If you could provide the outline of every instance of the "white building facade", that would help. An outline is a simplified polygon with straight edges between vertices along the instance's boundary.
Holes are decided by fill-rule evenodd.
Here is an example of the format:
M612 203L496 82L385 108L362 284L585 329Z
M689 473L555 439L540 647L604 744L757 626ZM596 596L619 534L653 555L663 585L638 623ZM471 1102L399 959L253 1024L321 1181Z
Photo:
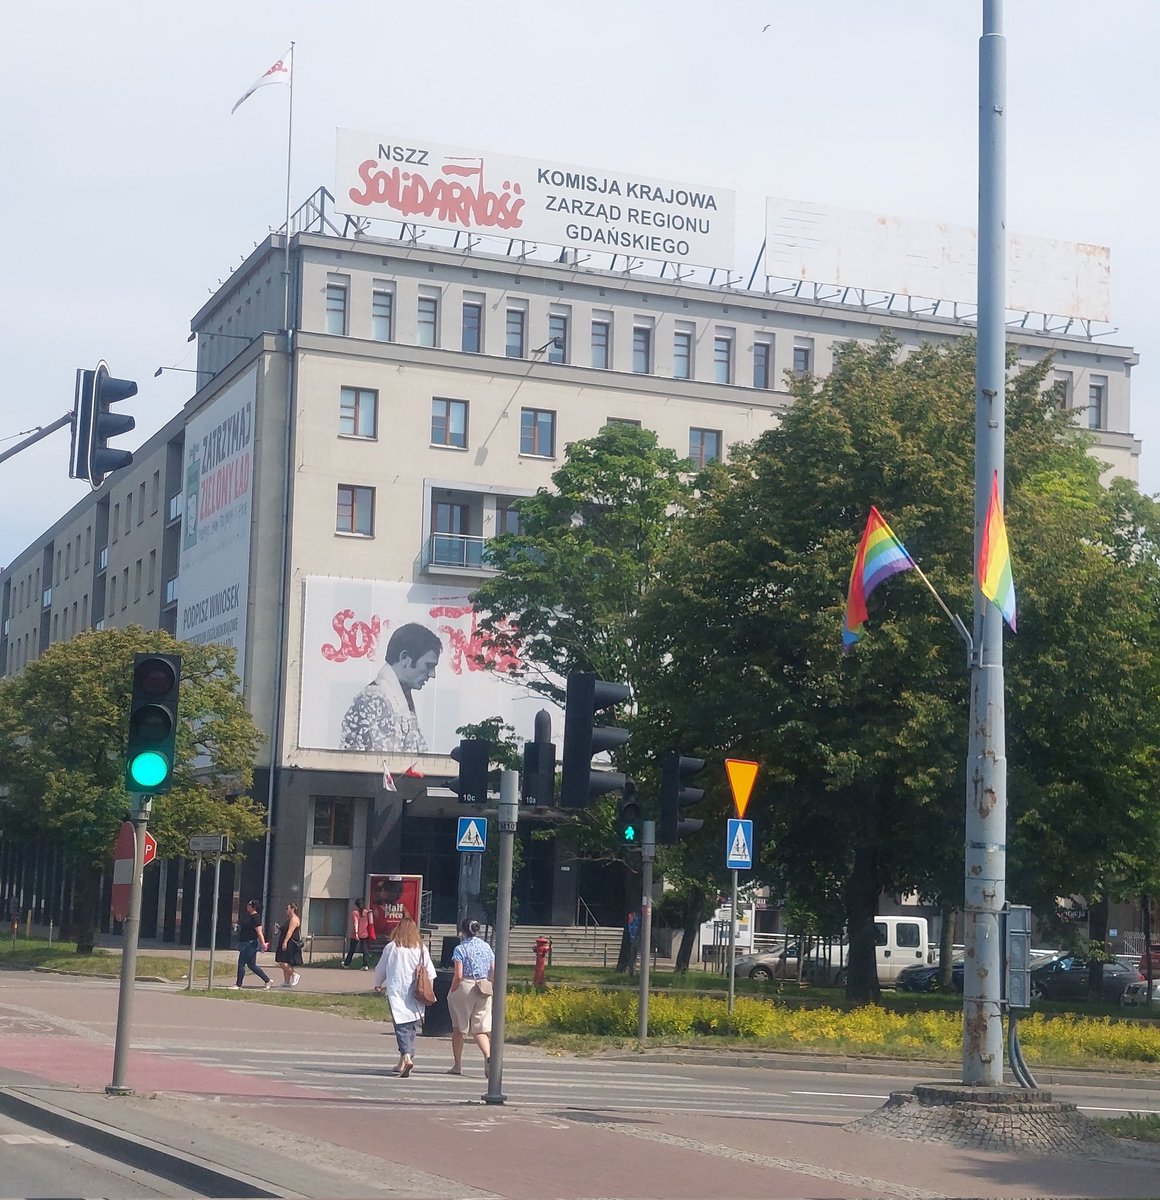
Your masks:
M680 455L702 464L769 430L792 401L785 380L795 374L826 375L839 345L892 333L905 349L964 336L973 326L950 319L579 265L369 236L317 222L311 230L267 238L193 318L201 385L183 409L96 492L79 503L0 573L0 671L15 673L52 643L89 628L133 624L236 645L247 704L268 738L254 793L269 804L271 834L226 882L235 894L301 904L307 932L341 937L351 899L365 896L370 873L421 874L432 897L431 920L454 921L458 870L454 838L456 804L428 793L457 770L448 756L460 725L503 714L527 738L541 701L472 667L478 645L466 597L484 576L486 540L518 526L517 501L549 483L568 443L594 435L608 421L639 422ZM1094 434L1108 474L1136 479L1140 444L1131 432L1131 348L1021 328L1010 337L1025 362L1051 355L1061 399ZM368 746L352 736L349 704L383 670L390 634L405 624L423 625L440 640L434 677L411 693L417 729L406 743ZM526 842L520 921L570 925L583 905L605 923L621 923L624 885L595 864L577 863L563 838ZM153 935L188 941L188 864L167 863L154 882ZM18 846L0 856L0 898L26 894L31 871Z

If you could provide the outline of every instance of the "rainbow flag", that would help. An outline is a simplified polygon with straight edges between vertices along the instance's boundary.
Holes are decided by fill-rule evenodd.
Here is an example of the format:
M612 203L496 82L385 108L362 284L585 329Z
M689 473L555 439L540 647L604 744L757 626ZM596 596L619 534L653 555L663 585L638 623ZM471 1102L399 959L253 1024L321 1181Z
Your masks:
M998 607L1004 620L1012 631L1016 633L1016 601L1008 542L1000 497L996 470L993 476L992 491L984 527L978 565L979 586L983 595Z
M873 590L890 576L913 567L914 563L907 551L876 508L872 505L863 535L856 554L850 578L847 607L842 630L843 651L847 652L862 634L863 625L868 615L866 602Z

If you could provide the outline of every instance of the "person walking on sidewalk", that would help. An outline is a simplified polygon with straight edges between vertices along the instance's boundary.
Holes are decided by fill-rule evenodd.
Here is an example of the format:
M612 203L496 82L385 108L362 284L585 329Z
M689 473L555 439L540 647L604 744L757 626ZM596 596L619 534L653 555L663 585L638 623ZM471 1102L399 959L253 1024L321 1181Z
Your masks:
M396 926L377 964L374 977L374 991L385 991L400 1057L395 1071L405 1079L413 1069L416 1038L426 1006L416 993L415 983L419 970L425 972L433 987L437 975L428 948L423 944L418 927L412 919L404 918Z
M350 914L350 933L348 950L342 964L343 968L350 967L357 947L361 952L363 970L369 970L368 950L375 937L372 910L364 907L363 899L359 898L355 902Z
M453 952L453 977L448 998L452 1027L453 1066L449 1069L449 1074L462 1075L462 1056L466 1034L470 1034L483 1055L485 1075L488 1071L490 1059L490 1037L492 1021L492 989L496 955L486 941L479 937L480 926L477 921L465 920L460 928L463 939Z
M296 969L303 964L302 944L300 932L301 924L298 905L289 902L286 907L285 918L279 930L275 959L281 966L284 978L283 988L297 987L302 978Z
M238 923L238 956L237 979L231 990L241 989L244 985L244 979L247 968L262 980L267 991L272 987L272 981L256 960L259 950L265 951L269 948L262 925L260 911L256 901L250 900L246 905Z

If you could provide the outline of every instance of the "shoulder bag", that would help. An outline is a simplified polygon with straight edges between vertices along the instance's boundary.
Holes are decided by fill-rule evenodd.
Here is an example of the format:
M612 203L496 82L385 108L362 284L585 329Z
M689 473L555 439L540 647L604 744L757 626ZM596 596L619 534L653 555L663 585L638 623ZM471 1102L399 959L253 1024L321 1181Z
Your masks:
M417 998L422 1004L429 1006L437 1003L432 982L426 970L426 956L421 954L414 976L414 990Z

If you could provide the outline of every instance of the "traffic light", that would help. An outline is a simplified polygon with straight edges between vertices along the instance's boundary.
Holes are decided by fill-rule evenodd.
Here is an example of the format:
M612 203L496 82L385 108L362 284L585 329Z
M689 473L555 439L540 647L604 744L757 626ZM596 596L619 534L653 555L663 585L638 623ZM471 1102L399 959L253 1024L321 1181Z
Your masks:
M681 837L699 831L703 826L703 819L683 818L679 814L682 808L699 802L704 796L704 789L685 786L684 777L696 774L705 768L705 760L683 756L676 750L665 753L661 759L661 816L656 839L658 844L676 844Z
M612 727L594 726L595 715L603 709L627 700L632 690L626 685L598 680L593 673L573 672L567 679L561 794L561 807L584 808L592 797L625 787L625 775L611 771L592 771L591 760L594 754L623 745L630 740L630 731Z
M626 847L637 847L642 843L643 829L641 807L636 798L635 784L630 780L625 783L624 791L619 803L618 820L618 839L620 844Z
M448 788L458 795L461 803L485 804L488 792L488 773L491 745L490 741L475 739L464 739L450 753L450 757L460 764L460 775L448 782Z
M162 793L170 790L175 764L181 656L162 654L137 654L134 659L133 678L125 772L126 789L132 792Z
M136 394L138 389L135 382L112 377L105 362L101 359L95 370L78 369L76 376L70 461L70 477L88 480L95 491L107 474L130 465L134 458L130 451L108 446L109 439L132 430L136 425L132 415L111 413L111 405Z
M522 795L524 803L550 807L554 802L556 756L554 743L549 742L534 742L525 742L523 756Z

